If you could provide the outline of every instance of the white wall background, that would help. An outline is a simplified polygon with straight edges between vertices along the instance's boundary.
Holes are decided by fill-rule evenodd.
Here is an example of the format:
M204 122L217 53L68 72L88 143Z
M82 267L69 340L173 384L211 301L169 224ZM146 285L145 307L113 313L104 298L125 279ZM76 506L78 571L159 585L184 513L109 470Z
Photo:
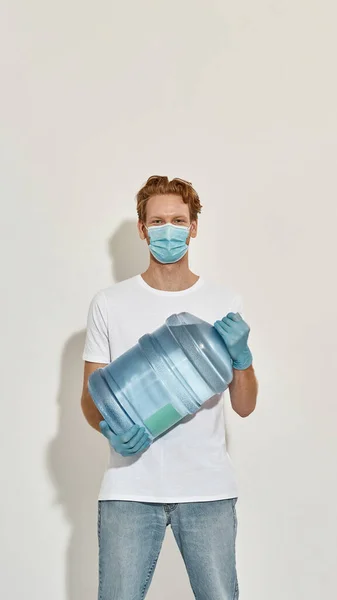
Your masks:
M191 252L192 269L230 283L243 293L260 389L257 411L245 421L228 410L230 451L237 469L240 485L238 545L238 567L242 600L311 600L334 597L337 529L336 506L336 226L337 92L336 75L336 6L333 1L263 0L232 2L209 0L59 2L15 1L1 5L1 257L2 375L1 414L1 596L7 599L90 600L96 598L96 497L107 454L105 442L85 424L80 411L83 348L87 308L96 290L146 269L148 252L137 238L134 195L149 175L160 173L192 180L204 203L199 236ZM192 598L184 568L169 529L148 599Z

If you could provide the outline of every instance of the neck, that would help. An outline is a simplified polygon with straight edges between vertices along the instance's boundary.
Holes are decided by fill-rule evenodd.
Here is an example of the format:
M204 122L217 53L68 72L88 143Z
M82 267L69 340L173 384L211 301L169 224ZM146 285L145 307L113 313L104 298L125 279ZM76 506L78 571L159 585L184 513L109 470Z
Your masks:
M170 264L162 264L155 260L151 255L150 260L150 264L147 270L142 275L145 282L153 288L164 291L181 291L187 289L193 285L198 281L199 277L189 269L187 253L181 260L176 263Z

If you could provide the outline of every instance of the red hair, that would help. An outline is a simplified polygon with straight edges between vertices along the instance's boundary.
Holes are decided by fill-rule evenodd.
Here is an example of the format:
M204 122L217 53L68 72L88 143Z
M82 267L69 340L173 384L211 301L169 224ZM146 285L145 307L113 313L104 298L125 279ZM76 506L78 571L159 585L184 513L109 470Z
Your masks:
M146 205L151 196L158 195L172 194L181 196L185 204L188 204L191 221L198 219L198 215L201 211L202 207L197 193L189 182L178 178L174 178L170 182L167 176L151 176L140 190L136 196L137 204L137 213L140 222L145 222L146 218Z

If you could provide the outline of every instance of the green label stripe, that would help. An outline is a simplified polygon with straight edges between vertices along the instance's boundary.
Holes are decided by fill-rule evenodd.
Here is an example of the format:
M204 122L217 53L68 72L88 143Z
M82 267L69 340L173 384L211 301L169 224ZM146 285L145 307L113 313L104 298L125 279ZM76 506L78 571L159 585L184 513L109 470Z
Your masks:
M155 438L165 431L178 422L182 419L182 415L169 403L164 406L160 409L154 413L147 419L143 422L150 431Z

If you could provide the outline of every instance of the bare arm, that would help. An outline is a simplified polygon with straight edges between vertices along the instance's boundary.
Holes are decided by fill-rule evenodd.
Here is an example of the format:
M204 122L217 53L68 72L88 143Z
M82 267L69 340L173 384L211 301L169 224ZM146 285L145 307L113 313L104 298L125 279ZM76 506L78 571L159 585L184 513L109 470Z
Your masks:
M248 416L255 410L258 390L258 384L253 367L252 365L244 370L239 370L233 369L233 379L229 386L230 398L233 410L242 417Z
M105 367L107 363L96 363L85 361L84 365L84 369L83 388L81 400L81 405L83 413L88 423L95 429L100 432L99 423L103 418L93 401L88 390L88 381L90 374L99 368Z

